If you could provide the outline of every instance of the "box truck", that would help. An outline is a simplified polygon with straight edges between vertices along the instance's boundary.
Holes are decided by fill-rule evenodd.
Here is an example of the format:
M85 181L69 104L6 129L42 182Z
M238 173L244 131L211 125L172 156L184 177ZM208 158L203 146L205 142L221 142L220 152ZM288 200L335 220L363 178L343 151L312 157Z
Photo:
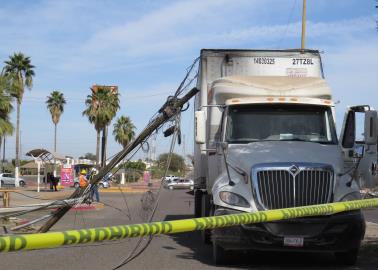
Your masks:
M313 205L360 199L360 187L372 187L376 185L377 141L377 112L368 105L351 106L347 108L340 136L337 136L334 104L330 87L324 77L320 53L316 50L231 50L205 49L201 51L197 87L200 91L195 98L195 147L194 151L195 217L211 216ZM232 251L261 250L323 252L333 252L341 263L354 265L365 230L365 220L360 210L331 215L302 218L267 223L236 226L202 231L203 242L212 243L214 263L219 264L225 262ZM362 139L357 135L363 133Z

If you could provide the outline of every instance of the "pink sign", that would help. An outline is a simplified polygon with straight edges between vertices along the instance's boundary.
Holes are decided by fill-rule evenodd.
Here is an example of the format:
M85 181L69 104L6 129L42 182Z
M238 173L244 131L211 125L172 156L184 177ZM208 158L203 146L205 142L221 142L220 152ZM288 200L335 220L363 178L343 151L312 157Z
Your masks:
M70 165L64 165L61 169L60 178L61 176L61 185L64 186L73 186L74 184L74 166Z
M144 171L143 178L144 178L144 182L147 183L150 181L150 172L148 171Z

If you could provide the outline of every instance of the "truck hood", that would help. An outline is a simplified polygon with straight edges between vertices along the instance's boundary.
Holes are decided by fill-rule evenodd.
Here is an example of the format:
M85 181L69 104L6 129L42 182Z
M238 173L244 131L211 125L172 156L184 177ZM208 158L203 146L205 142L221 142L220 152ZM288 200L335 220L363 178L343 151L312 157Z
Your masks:
M250 173L252 166L260 163L283 162L298 162L321 163L332 165L336 173L340 172L343 169L342 165L342 151L339 145L328 145L308 142L288 141L266 141L264 142L255 142L247 144L230 144L227 153L227 158L229 163L238 167L246 172Z

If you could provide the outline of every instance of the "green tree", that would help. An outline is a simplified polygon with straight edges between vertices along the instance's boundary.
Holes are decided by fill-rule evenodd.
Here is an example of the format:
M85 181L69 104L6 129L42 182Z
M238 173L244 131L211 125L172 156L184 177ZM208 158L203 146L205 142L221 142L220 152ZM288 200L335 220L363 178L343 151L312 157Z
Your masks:
M1 144L3 140L4 136L11 135L13 132L13 126L11 122L10 121L10 112L11 112L13 108L12 103L12 99L8 92L9 92L10 87L11 87L9 78L5 75L4 74L0 74L0 147L1 149Z
M141 171L145 171L146 169L146 165L143 161L139 160L137 161L129 161L125 163L124 167L127 169L133 169Z
M172 153L172 156L169 169L174 172L183 171L185 168L185 162L183 157L175 153ZM165 153L158 156L158 167L161 168L166 168L168 159L169 153Z
M115 138L116 142L120 143L123 147L126 147L129 142L134 138L135 134L135 127L129 117L125 116L120 116L114 124L113 129L113 134Z
M21 105L25 88L31 90L32 86L33 78L35 76L34 69L35 68L31 63L30 57L25 56L23 53L19 52L20 53L15 53L11 56L10 56L8 61L5 61L5 68L4 66L5 75L11 79L11 94L16 100L17 105L16 108L16 147L16 163L15 170L16 180L16 184L18 187L18 182L20 161L19 156L20 138L20 115Z
M87 96L87 98L85 102L86 108L83 112L83 116L87 116L90 123L94 124L95 129L97 133L96 156L96 162L99 166L100 138L100 134L102 130L104 132L105 142L106 144L107 127L115 116L119 108L119 95L117 92L113 92L108 89L104 87L98 87L96 91L92 90L92 94Z
M60 119L60 117L64 110L64 106L66 103L63 93L62 93L58 91L53 91L47 98L46 102L47 106L47 109L50 111L53 123L54 123L54 152L58 151L57 150L57 125Z

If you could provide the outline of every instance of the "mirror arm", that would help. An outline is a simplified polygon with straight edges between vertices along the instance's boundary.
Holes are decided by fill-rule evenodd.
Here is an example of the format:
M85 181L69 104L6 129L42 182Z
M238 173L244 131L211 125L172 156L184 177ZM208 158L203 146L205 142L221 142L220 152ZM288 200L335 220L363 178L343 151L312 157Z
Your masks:
M225 163L226 170L229 181L229 185L232 186L236 185L235 184L232 180L230 174L229 169L228 165L229 166L227 161L226 158L225 152L223 150L223 155Z
M354 171L352 176L350 180L350 182L349 180L346 184L347 187L351 187L353 181L355 181L357 177L357 172L360 162L362 158L363 157L359 158L359 159L355 167L354 166Z
M227 161L226 154L225 152L227 147L228 147L228 144L226 143L222 143L221 146L223 156L225 164L227 174L229 182L230 187L231 186L233 186L236 184L232 181L229 170L229 165Z

